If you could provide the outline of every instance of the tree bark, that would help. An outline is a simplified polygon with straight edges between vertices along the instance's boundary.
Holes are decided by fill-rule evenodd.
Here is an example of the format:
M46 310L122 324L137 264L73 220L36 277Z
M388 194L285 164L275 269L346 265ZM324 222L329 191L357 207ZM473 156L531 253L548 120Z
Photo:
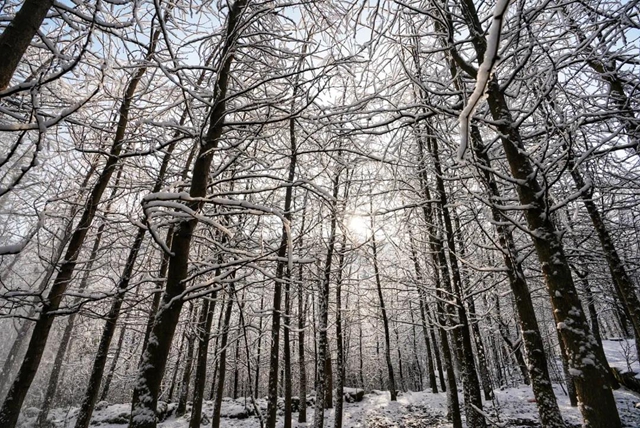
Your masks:
M374 214L372 209L371 212L371 240L372 260L378 298L383 325L384 336L385 340L385 356L388 374L388 386L390 393L390 401L397 401L397 390L391 356L391 349L389 323L383 293L378 263L378 257L377 244L375 236L376 231L374 226Z
M5 90L9 85L12 77L28 47L46 17L47 13L54 3L54 0L25 0L19 10L0 36L0 58L4 58L0 63L0 91Z
M179 224L173 234L171 250L172 256L169 263L166 287L161 304L156 314L151 335L144 352L137 383L134 390L130 423L130 428L155 428L157 423L155 414L160 387L172 341L183 304L180 296L185 290L184 278L186 278L192 237L198 222L196 217ZM226 96L231 66L234 57L232 54L237 36L237 29L242 12L246 4L246 0L236 0L230 8L227 20L226 36L220 57L224 59L217 75L208 131L201 142L199 154L194 164L191 184L189 193L192 198L197 199L206 196L209 179L209 173L215 150L222 135L226 113ZM203 202L195 201L187 204L192 211L197 212L201 210Z
M225 377L226 373L226 359L227 347L232 310L235 297L235 287L233 282L230 282L228 287L227 294L228 294L224 317L223 325L221 326L220 347L220 355L218 363L218 372L216 390L212 419L212 428L220 428L221 407L224 390Z
M142 65L137 71L128 85L119 112L119 118L113 143L106 163L91 191L83 210L82 216L71 237L63 262L46 299L44 300L40 315L35 324L28 348L19 372L13 383L0 411L0 425L10 428L15 427L25 397L38 369L56 313L72 278L79 255L103 194L107 187L118 163L125 139L125 134L129 121L129 114L135 93L138 85L146 71L147 67ZM155 49L155 43L150 45L145 61L150 58Z

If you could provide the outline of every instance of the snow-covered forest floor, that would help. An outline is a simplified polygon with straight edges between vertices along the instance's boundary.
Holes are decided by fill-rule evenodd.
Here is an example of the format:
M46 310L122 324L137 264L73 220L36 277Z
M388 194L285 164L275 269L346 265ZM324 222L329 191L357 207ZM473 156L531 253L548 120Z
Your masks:
M361 402L345 403L343 428L404 428L449 427L446 418L446 393L434 394L428 391L400 393L397 402L391 402L387 391L373 391L365 395ZM484 410L495 427L532 427L539 426L535 401L530 387L524 385L520 387L496 390L494 400L484 403ZM237 428L251 428L260 426L259 418L253 412L254 405L251 400L224 398L222 408L222 427ZM633 354L634 346L633 341L605 341L604 347L611 366L623 372L630 368L637 373L640 366ZM128 424L130 403L106 405L103 401L94 414L91 425L106 428L121 428ZM622 387L614 393L624 427L640 427L640 408L635 408L640 401L640 395ZM578 408L571 407L567 396L560 385L555 385L555 391L562 414L568 426L581 426L581 417ZM165 416L159 427L165 428L188 428L190 413L190 404L185 415L180 417L173 415L177 404L160 405ZM49 418L55 428L64 428L74 426L78 408L57 408L50 413ZM34 428L38 410L29 407L23 414L21 428ZM313 407L308 407L308 424L293 423L294 428L310 426L313 419ZM204 416L212 415L213 401L204 401ZM332 427L334 414L332 410L327 410L325 426ZM262 398L255 403L264 415L267 405L266 399ZM203 421L203 426L210 424L207 416ZM296 411L293 416L295 422L298 415ZM458 392L462 401L462 391Z

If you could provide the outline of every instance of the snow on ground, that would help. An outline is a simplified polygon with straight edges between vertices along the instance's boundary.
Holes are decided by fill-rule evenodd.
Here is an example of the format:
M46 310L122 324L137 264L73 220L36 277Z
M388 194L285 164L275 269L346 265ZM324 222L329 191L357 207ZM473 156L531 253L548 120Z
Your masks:
M448 428L452 426L446 422L446 393L433 394L429 392L409 392L400 394L397 402L390 402L388 392L375 391L364 396L363 401L358 403L345 403L344 414L344 428ZM491 418L491 422L500 427L528 427L537 426L537 410L530 387L523 386L518 388L509 388L497 390L493 401L485 403L484 410ZM222 427L235 428L256 428L260 426L258 419L254 416L246 417L247 409L253 406L248 399L245 407L244 399L234 400L226 397L222 409ZM130 404L115 404L96 411L92 420L92 426L104 428L123 428L127 426ZM635 409L635 404L640 402L640 396L624 389L614 392L624 427L635 428L640 426L640 409ZM569 400L558 385L556 393L563 416L570 426L581 426L579 409L570 407ZM56 409L49 415L56 428L73 427L77 413L76 407L69 409ZM186 415L178 418L171 416L159 424L159 428L187 428L190 414L190 407ZM32 418L23 418L22 428L34 428L35 413L32 408ZM313 408L308 408L308 425L295 422L293 426L299 428L311 426L313 419ZM204 410L206 426L210 424L208 417L212 412L212 402L205 401ZM325 426L333 427L334 410L327 410ZM266 399L259 399L258 404L264 414L266 408ZM175 409L175 404L169 404L169 410ZM297 413L294 413L294 421L297 420ZM282 427L281 419L277 427Z
M631 339L621 339L617 340L603 340L603 347L611 368L616 368L622 372L627 372L632 371L636 373L640 373L640 364L637 357L635 345L635 341ZM636 378L640 378L638 375Z
M373 391L365 396L361 402L344 403L344 428L447 428L451 426L446 420L446 393L433 394L427 391L400 393L397 402L391 402L387 391ZM495 390L495 399L484 404L484 411L491 419L491 423L499 427L539 427L536 404L530 386ZM258 418L252 414L254 406L251 400L224 398L222 408L222 428L256 428L260 426ZM633 341L606 340L604 346L610 365L624 371L640 372L640 365L635 357L635 345ZM131 404L117 404L111 405L101 402L94 413L91 426L105 428L122 428L127 426ZM635 408L640 401L640 396L623 387L614 392L623 426L631 428L640 427L640 408ZM567 396L560 385L554 385L562 415L569 426L579 427L582 421L578 408L571 407ZM78 408L54 409L49 416L54 428L74 427ZM190 405L183 417L174 417L176 403L163 406L168 417L159 424L159 428L187 428L190 415ZM34 428L39 409L27 408L23 412L20 428ZM202 426L210 426L209 418L214 407L212 401L205 401L203 408L204 419ZM294 413L294 428L310 427L314 414L312 405L307 410L309 424L296 423L298 414ZM325 427L333 427L334 410L330 409L325 414ZM262 414L266 414L267 400L263 398L255 401ZM283 426L281 409L278 427ZM460 401L463 395L459 392Z

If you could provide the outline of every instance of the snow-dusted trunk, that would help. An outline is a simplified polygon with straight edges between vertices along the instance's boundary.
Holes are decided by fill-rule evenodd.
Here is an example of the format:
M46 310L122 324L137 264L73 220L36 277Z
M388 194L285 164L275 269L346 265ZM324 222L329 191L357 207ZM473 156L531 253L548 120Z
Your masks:
M592 185L587 183L583 177L578 165L576 165L572 151L569 148L567 152L568 158L567 164L576 187L581 193L581 198L595 229L606 260L613 278L614 289L626 311L630 319L636 338L640 338L640 302L634 285L624 263L619 255L613 240L598 208L592 198L593 194L593 189Z
M157 420L155 414L160 387L172 341L183 304L180 296L185 288L184 280L187 275L192 236L198 223L197 217L179 223L173 234L171 248L172 255L169 262L166 286L162 297L162 301L156 314L150 338L144 351L133 396L130 428L155 428ZM192 180L189 193L191 197L196 199L206 196L209 179L209 173L215 150L223 133L226 110L226 97L230 71L234 56L232 55L237 35L238 24L247 0L238 0L232 4L228 14L224 45L221 51L222 62L216 80L208 131L201 141L199 153L193 167ZM202 202L194 201L187 204L195 212L199 212L202 207Z
M340 185L340 177L344 166L338 165L337 170L333 178L332 193L333 199L331 204L329 238L325 263L322 280L320 282L320 289L318 305L317 353L316 364L317 375L316 384L316 395L313 428L323 428L324 422L325 397L329 382L326 371L326 361L329 357L328 330L328 316L333 255L335 249L337 214L337 203ZM341 158L341 152L339 149L337 157Z
M495 74L488 84L488 101L493 118L500 122L497 127L501 135L501 140L513 177L518 180L517 190L521 204L526 207L525 214L529 229L533 232L532 236L536 252L542 268L560 334L566 348L571 370L580 402L581 411L587 425L597 427L616 427L621 425L605 367L599 363L600 359L598 355L603 353L592 335L571 275L570 269L558 233L549 215L546 193L539 183L532 164L525 152L518 128L511 115Z
M446 235L446 246L450 269L451 282L445 272L446 261L440 259L443 284L447 293L451 293L456 302L459 327L454 333L461 356L462 375L465 398L465 411L468 425L473 428L482 428L486 426L483 415L475 409L482 409L482 402L479 383L475 365L471 334L468 317L464 303L464 294L462 278L459 266L452 220L449 212L448 197L444 184L444 177L439 156L438 140L435 136L435 131L429 122L426 129L428 133L427 144L432 157L441 215Z
M422 210L427 230L433 266L435 287L438 291L437 314L438 329L440 336L440 343L447 382L446 390L447 394L448 416L452 423L454 428L461 428L462 424L460 412L460 408L455 375L453 354L450 346L446 327L450 325L449 318L444 314L451 311L445 308L442 302L442 290L441 277L448 277L448 270L442 241L437 230L433 208L433 203L424 203ZM416 139L419 154L418 165L418 172L423 197L425 201L431 201L431 194L428 181L424 142L419 132ZM443 298L448 301L447 297Z
M423 284L424 278L422 273L422 269L419 262L412 233L410 233L409 237L411 253L411 258L413 262L417 285L417 290L419 297L419 305L422 329L426 348L426 354L429 380L429 384L434 394L438 392L431 348L431 343L429 336L427 321L425 312L426 300L424 293L425 284ZM435 342L433 346L438 346Z
M126 293L129 288L130 282L146 233L146 228L139 227L132 244L116 288L116 293L109 312L106 317L106 321L92 368L89 382L79 412L75 428L88 428L99 395L100 387L107 361L110 345L114 335ZM173 149L176 146L172 144L168 149L163 159L156 178L152 192L158 192L162 187ZM105 388L102 395L105 396L108 391L108 385L105 381ZM113 369L115 369L116 360L114 360ZM108 373L113 377L113 372Z
M215 302L217 295L216 291L210 297L206 297L203 301L197 332L198 344L197 363L194 384L193 403L190 422L189 423L189 428L200 428L202 413L202 408L204 397L204 392L206 381L207 364L210 335L215 307ZM214 276L219 276L221 272L217 271Z
M194 356L195 343L196 335L194 331L194 327L196 323L197 313L197 309L193 309L193 317L189 320L189 324L187 328L187 348L185 361L181 379L179 385L178 404L176 410L176 416L182 416L186 413L187 403L189 392Z
M343 422L343 413L345 364L344 341L342 319L342 288L343 272L345 268L346 238L346 234L343 234L341 240L338 259L338 269L336 279L336 368L337 372L336 379L336 387L334 421L334 428L342 428Z
M134 266L145 235L146 229L139 228L126 262L124 270L119 280L115 297L108 313L106 317L105 324L93 365L89 381L76 423L75 428L87 428L90 422L91 416L98 398L101 382L108 357L109 348L114 335L125 295L128 289Z
M26 0L9 24L4 30L0 36L0 58L4 58L0 63L0 92L7 88L14 73L18 66L20 61L43 22L49 10L54 5L54 0Z
M289 304L291 274L284 259L287 257L290 238L291 211L293 200L293 184L295 177L297 158L297 151L295 125L295 121L292 117L289 121L289 135L291 152L287 180L283 212L286 220L289 224L283 224L281 234L281 240L277 255L279 259L277 263L274 288L271 334L270 368L269 375L268 391L267 428L275 428L277 412L279 356L282 292L282 282L286 282L285 298ZM290 351L287 347L289 361L285 361L285 371L289 369L288 388L285 381L285 428L289 428L291 423ZM289 324L288 318L285 322L287 330L286 335L286 345L288 348ZM285 308L286 317L289 315L289 309ZM296 93L297 85L294 89L294 99Z
M298 288L297 292L298 314L298 353L299 395L300 401L298 415L298 423L306 423L307 416L306 415L307 406L306 402L307 394L307 377L305 351L306 300L306 296L303 284L303 266L300 265L298 271ZM305 194L304 204L302 219L301 230L305 230L307 194ZM299 239L299 247L303 249L303 234Z
M38 416L37 425L46 425L46 420L57 391L59 378L64 360L69 349L76 318L79 314L75 312L69 316L69 317L57 350L42 406L41 411ZM85 269L78 291L80 294L85 291L92 268L97 256L106 223L103 221L99 227L91 251L87 265L83 268ZM74 304L80 304L79 298L76 298ZM116 185L112 194L112 198L115 191Z
M284 357L284 380L284 428L291 428L292 418L292 381L291 358L291 336L290 332L291 322L290 318L291 312L291 287L290 274L288 271L287 276L290 279L286 282L284 291L285 297L285 313L283 337L284 343L283 347Z
M506 226L502 215L496 205L492 203L491 208L492 217L495 223L510 286L513 293L517 311L518 319L528 363L527 367L537 405L541 423L546 427L564 427L564 422L559 410L548 372L548 364L543 342L532 301L522 266L522 260L519 256L511 230ZM491 163L486 149L483 144L479 130L476 125L472 125L471 132L471 139L478 163L481 176L491 198L497 202L502 199L495 177L491 173Z
M383 327L385 344L385 357L388 375L388 386L391 401L397 401L397 389L391 355L391 344L389 322L383 292L378 262L378 252L375 234L376 233L374 221L374 214L372 209L371 212L371 239L372 261L380 311L383 323Z
M432 343L435 349L438 345L434 340L436 336L432 336L430 341L425 309L425 304L422 295L420 298L420 311L423 334L426 346L428 370L429 382L433 394L438 393L438 387L434 368L434 364L431 347ZM441 383L441 387L444 386L444 376L439 363L438 368ZM442 390L446 392L446 387Z
M476 319L471 322L471 329L475 346L476 346L479 371L485 401L489 401L493 399L494 396L489 371L487 364L485 347L483 342L478 320ZM473 297L469 297L467 300L471 318L472 317L476 317L475 303Z
M475 301L473 296L469 296L465 298L469 312L468 320L470 327L474 346L475 345L478 369L485 401L490 401L494 397L492 384L487 364L485 346L480 332L479 321L476 315ZM466 260L467 256L459 217L454 209L453 213L456 232L457 243L461 259ZM468 281L468 274L465 270L465 279L464 284L466 288ZM465 266L462 264L461 272Z
M260 390L260 379L261 357L262 346L263 326L263 316L260 316L259 319L258 332L257 330L258 338L257 346L256 367L254 393L254 398L259 398ZM260 301L260 314L262 314L264 309L264 296L261 296ZM213 397L213 390L212 395Z
M224 318L222 326L220 328L221 332L220 341L220 355L218 361L216 388L212 418L212 428L220 428L221 409L226 373L226 359L228 339L233 306L235 299L235 286L233 282L230 282L227 291L227 301L224 313Z
M85 241L86 236L95 216L99 204L119 161L119 156L122 151L125 139L125 134L129 121L129 115L135 93L138 85L146 71L147 67L142 65L137 71L127 86L119 111L119 118L113 142L108 157L102 171L93 186L83 209L82 215L71 237L62 263L47 297L43 303L40 314L34 328L28 348L19 372L0 410L0 425L13 428L17 422L21 406L38 369L55 316L52 312L57 310L72 278L78 258ZM145 60L149 60L155 49L155 44L151 43Z
M538 181L538 174L526 152L517 122L513 118L496 73L490 74L485 63L493 64L496 60L499 40L501 21L504 15L494 16L490 39L485 38L474 4L468 0L463 0L463 16L468 28L476 35L472 40L477 57L482 64L480 69L485 71L486 76L478 72L476 77L485 79L476 88L486 88L487 101L513 178L517 180L517 190L520 202L524 208L528 228L531 232L535 248L550 296L555 320L566 349L578 396L580 400L580 408L586 425L597 427L620 427L620 420L606 370L600 363L603 352L593 337L574 284L559 234L550 216L548 201L546 197L548 189L543 188ZM469 69L459 56L456 60L462 69ZM509 3L500 3L505 7Z

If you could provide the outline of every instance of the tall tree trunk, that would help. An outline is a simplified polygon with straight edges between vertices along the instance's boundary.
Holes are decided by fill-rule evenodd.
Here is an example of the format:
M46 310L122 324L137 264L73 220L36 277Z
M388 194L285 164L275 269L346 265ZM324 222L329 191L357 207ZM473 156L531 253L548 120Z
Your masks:
M199 428L201 423L202 413L202 408L204 397L204 391L206 382L206 378L209 342L215 307L217 292L213 292L212 296L204 298L198 328L198 353L196 371L194 383L193 403L189 428ZM215 274L217 276L221 275L218 269Z
M335 409L334 416L334 428L342 428L343 422L343 411L345 372L344 339L342 321L342 293L343 271L345 267L346 239L346 234L343 233L338 254L338 268L336 280L336 351L337 355L336 370L337 370L336 381ZM349 197L345 194L345 200Z
M220 341L220 354L218 362L218 371L215 397L212 418L212 428L220 428L221 407L224 390L225 377L226 373L226 359L227 347L232 310L235 297L235 287L233 282L230 281L227 292L228 293L223 323L220 328L221 332Z
M38 416L37 425L42 426L46 425L47 417L53 403L57 390L59 378L64 360L69 349L76 318L78 313L74 312L69 317L57 350L44 399L40 412ZM99 226L85 269L78 291L81 294L86 289L93 265L96 259L106 224L106 219ZM76 305L80 303L80 298L76 298L74 304ZM115 194L116 184L111 196ZM120 168L118 176L122 170Z
M428 121L426 128L427 134L427 145L432 155L441 214L445 229L447 254L449 259L451 279L450 286L446 286L448 280L443 276L446 291L451 292L456 301L459 330L457 334L458 347L462 358L461 362L465 397L465 411L469 428L484 428L486 424L484 417L477 409L482 410L482 401L474 357L470 327L467 313L464 303L464 296L463 283L459 266L455 241L455 235L448 205L448 197L444 184L444 177L439 156L438 141L435 135L435 130ZM442 259L440 263L447 263Z
M280 327L281 319L282 281L286 283L285 299L289 299L291 276L291 264L287 268L287 263L283 259L288 256L287 249L291 240L291 212L293 201L293 185L297 164L297 146L294 111L298 87L298 74L294 84L290 111L289 128L290 158L285 194L283 214L288 224L283 224L281 242L277 253L279 260L277 264L274 288L271 337L270 364L268 391L267 428L275 428L276 423L279 358ZM285 379L285 407L284 424L285 428L291 428L291 389L286 387L287 382ZM286 319L285 324L286 331L285 348L285 371L289 370L289 385L290 383L290 351L288 339L289 333L288 328L290 320ZM306 44L302 52L303 58L306 52ZM288 309L285 308L286 316L288 316ZM294 250L289 247L289 251Z
M506 220L496 205L502 198L495 178L491 172L491 164L488 153L482 141L480 132L476 125L472 125L471 136L474 152L477 159L479 172L493 202L490 208L493 219L495 223L506 269L510 287L513 293L518 316L518 321L522 336L528 363L527 367L538 409L541 422L547 427L564 427L565 425L559 410L548 371L548 364L543 342L530 293L526 281L521 259L518 253L511 230L505 224Z
M414 373L414 380L412 389L420 391L424 390L423 370L420 361L418 347L418 334L416 330L416 323L415 319L413 306L411 301L409 301L409 312L411 319L411 325L412 331L411 336L415 361L414 364L418 375L418 379L416 381ZM430 345L427 356L427 361L428 363L431 359ZM433 377L435 383L435 373ZM424 331L426 334L426 329ZM427 338L428 341L428 335Z
M256 368L254 392L254 397L259 399L260 389L260 370L262 345L263 327L264 296L261 294L260 303L260 313L258 331L257 353L256 360Z
M376 232L374 221L374 214L371 208L371 226L371 239L372 261L374 270L374 274L380 310L383 323L383 327L385 343L385 356L388 374L388 386L390 393L390 401L397 401L397 390L392 362L389 323L383 293L378 262L378 257L377 244L375 236Z
M43 303L40 315L35 324L28 349L19 372L0 410L0 425L10 428L15 427L19 415L20 409L39 366L55 316L53 313L58 309L74 273L75 267L89 229L92 223L103 194L109 183L119 159L125 139L125 134L129 121L129 115L134 96L138 85L146 71L147 67L142 65L137 71L127 86L119 112L119 118L114 139L106 162L102 171L92 189L83 209L82 215L71 237L63 262L47 297ZM155 50L155 42L151 42L145 60L149 60Z
M182 299L178 298L185 290L184 280L187 276L190 246L193 234L199 220L195 217L179 224L173 234L171 250L172 255L169 262L166 287L161 304L156 314L151 335L143 354L143 358L139 371L138 380L133 393L130 428L156 428L156 408L160 387L172 341L183 304ZM217 75L208 130L201 142L198 156L194 164L189 196L196 200L187 204L192 212L199 212L205 203L197 199L206 196L209 178L209 173L214 154L223 132L226 109L226 96L231 66L234 56L232 55L238 35L236 30L247 0L236 0L230 8L228 15L225 41L220 53L223 61Z
M582 374L574 378L578 396L580 400L580 409L587 426L616 428L621 425L620 420L606 370L600 363L603 351L594 340L573 281L560 236L549 214L549 206L546 196L547 192L538 181L538 174L527 154L517 123L512 116L505 97L504 90L500 85L497 73L493 73L487 83L486 94L491 116L496 121L496 128L513 178L517 180L517 190L520 202L526 208L524 212L528 227L532 234L535 249L540 263L551 300L555 320L566 348L571 370ZM487 43L474 5L471 1L465 0L462 4L464 19L468 28L478 37L474 40L474 47L479 64L485 60L484 56ZM461 58L457 57L460 67L464 69L467 64L462 64Z
M190 319L186 334L187 348L186 357L179 388L178 403L176 410L176 416L183 416L186 412L188 398L193 364L194 356L194 348L196 336L194 329L194 325L196 324L197 312L194 304L193 315Z
M422 269L419 262L412 233L410 232L409 236L411 253L411 257L414 265L414 269L416 276L419 299L419 305L423 334L425 342L427 356L426 356L428 368L429 384L434 394L438 393L438 386L437 386L430 341L429 336L426 315L425 313L426 299L424 295L424 289ZM441 368L439 368L441 379L441 383L444 387L444 381ZM437 343L433 341L434 347L437 347Z
M100 387L107 361L111 342L115 333L122 305L132 277L134 270L147 231L144 227L139 227L131 247L116 288L116 295L113 300L110 310L106 317L106 321L92 368L89 382L76 421L75 428L88 428L99 394ZM166 172L176 144L171 144L166 152L159 169L152 191L154 193L159 192L164 184ZM108 391L108 383L105 382L104 396ZM114 370L117 362L115 359L112 366ZM157 31L153 43L157 43ZM116 351L119 355L120 349ZM110 372L111 377L114 372Z
M435 286L438 291L437 310L437 319L439 326L440 341L445 370L447 374L447 385L446 389L447 395L448 417L451 421L454 428L462 428L462 424L458 399L453 357L445 327L449 324L447 318L444 313L445 309L440 296L443 287L441 283L449 275L442 241L439 236L436 226L433 206L431 202L424 204L422 210L427 229L432 258ZM418 148L418 173L423 199L427 201L431 201L426 165L423 137L418 133L416 140Z
M306 412L307 408L307 377L305 353L305 334L306 304L307 300L303 284L303 266L300 264L298 272L298 345L299 379L299 397L300 401L298 419L298 423L307 423L307 418ZM301 230L305 230L306 208L307 195L305 193L304 206L303 210ZM303 235L300 236L299 246L303 248Z
M32 40L46 17L47 13L54 3L54 0L26 0L9 24L0 35L0 58L4 58L0 65L0 91L5 90L8 86L13 75Z
M339 164L332 180L332 194L333 198L330 209L330 220L329 239L324 269L322 279L320 282L320 290L318 306L318 310L317 349L318 347L316 362L317 375L316 384L316 397L313 428L324 428L324 420L325 398L330 381L326 372L326 360L330 358L328 338L328 320L330 289L333 255L335 248L337 216L337 202L339 194L340 182L340 178L344 169L343 165ZM340 163L342 157L342 149L339 145L338 152L338 158L337 162Z
M303 275L302 271L303 267L300 265L298 276L298 384L299 390L298 394L300 398L300 407L298 410L298 423L307 423L307 363L305 357L305 333L306 303L307 299L302 285ZM305 217L303 213L302 217L303 221Z

